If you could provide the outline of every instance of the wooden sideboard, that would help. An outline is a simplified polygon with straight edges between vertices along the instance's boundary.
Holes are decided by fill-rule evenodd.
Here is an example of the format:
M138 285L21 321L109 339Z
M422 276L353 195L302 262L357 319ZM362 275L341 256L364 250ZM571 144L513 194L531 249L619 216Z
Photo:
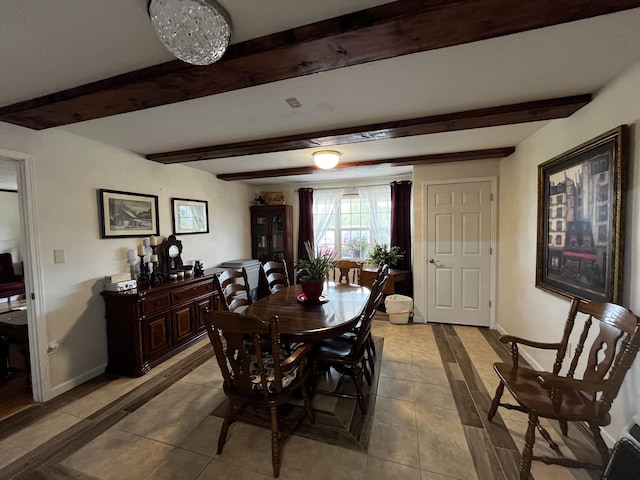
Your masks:
M124 292L102 292L106 305L106 313L109 361L107 371L136 377L146 374L150 369L193 344L207 333L201 321L202 312L218 308L217 296L214 292L213 273L205 272L204 276L166 282L149 288L132 290Z
M387 275L388 279L383 292L385 294L406 293L407 283L409 276L409 271L390 268ZM377 269L372 267L364 267L361 273L360 284L364 286L370 287L375 279L377 273Z

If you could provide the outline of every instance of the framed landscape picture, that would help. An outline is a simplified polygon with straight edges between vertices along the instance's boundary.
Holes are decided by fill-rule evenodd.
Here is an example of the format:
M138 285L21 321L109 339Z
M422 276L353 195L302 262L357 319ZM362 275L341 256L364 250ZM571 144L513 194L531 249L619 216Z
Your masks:
M208 202L206 201L178 198L172 198L173 224L173 228L174 234L188 234L209 233L208 208Z
M567 297L577 296L584 299L620 303L622 291L624 242L626 177L627 163L625 147L626 129L624 124L540 165L538 171L538 224L536 278L536 287Z
M141 237L159 234L158 207L158 197L154 195L149 195L127 192L99 189L99 201L101 238L132 237Z

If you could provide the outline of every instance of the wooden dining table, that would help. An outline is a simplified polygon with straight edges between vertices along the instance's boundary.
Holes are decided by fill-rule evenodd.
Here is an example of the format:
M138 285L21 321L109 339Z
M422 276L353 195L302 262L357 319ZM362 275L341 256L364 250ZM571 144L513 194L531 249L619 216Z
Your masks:
M348 331L357 323L359 316L367 301L370 292L369 288L358 285L337 284L332 282L326 282L322 295L327 297L325 302L307 302L298 300L302 292L301 285L293 285L282 289L255 302L248 307L244 314L257 316L265 320L277 315L279 319L279 331L282 336L292 341L305 342L312 342L337 336Z

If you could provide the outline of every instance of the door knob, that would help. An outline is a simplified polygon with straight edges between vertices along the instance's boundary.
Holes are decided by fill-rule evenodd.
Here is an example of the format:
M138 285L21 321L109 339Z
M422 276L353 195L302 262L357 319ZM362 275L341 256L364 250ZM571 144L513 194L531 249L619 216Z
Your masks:
M434 264L436 263L436 260L432 258L432 259L429 260L429 263Z

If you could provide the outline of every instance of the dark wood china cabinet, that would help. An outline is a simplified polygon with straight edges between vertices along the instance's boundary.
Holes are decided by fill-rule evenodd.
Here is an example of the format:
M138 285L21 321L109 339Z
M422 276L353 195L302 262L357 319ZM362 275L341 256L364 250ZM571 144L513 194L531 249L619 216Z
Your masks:
M288 205L267 205L263 206L251 206L251 215L252 258L259 260L263 263L270 260L286 261L289 272L289 278L295 278L293 274L293 245L292 222L292 207Z

